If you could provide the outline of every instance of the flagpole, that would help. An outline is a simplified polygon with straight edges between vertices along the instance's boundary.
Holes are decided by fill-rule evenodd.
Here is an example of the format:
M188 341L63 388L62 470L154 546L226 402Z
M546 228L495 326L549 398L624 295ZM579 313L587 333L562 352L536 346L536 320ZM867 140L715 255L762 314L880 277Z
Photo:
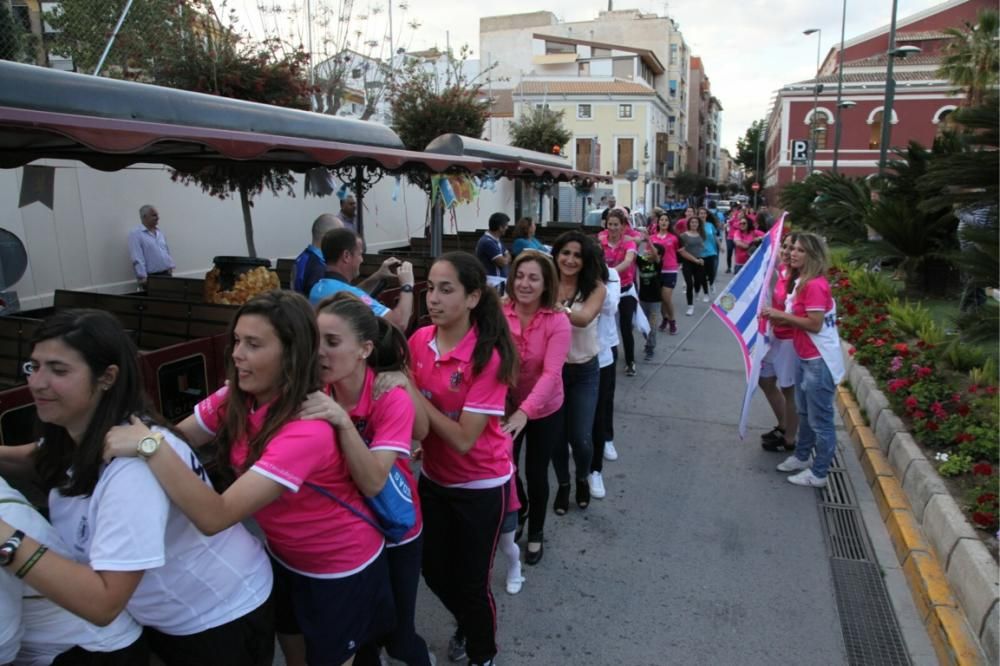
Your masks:
M672 358L674 354L682 348L684 344L693 333L702 323L708 315L712 313L711 306L703 314L694 324L673 350L668 354L666 358L657 365L647 379L641 384L640 389L645 389L646 385L651 381L658 371L664 367L668 361Z

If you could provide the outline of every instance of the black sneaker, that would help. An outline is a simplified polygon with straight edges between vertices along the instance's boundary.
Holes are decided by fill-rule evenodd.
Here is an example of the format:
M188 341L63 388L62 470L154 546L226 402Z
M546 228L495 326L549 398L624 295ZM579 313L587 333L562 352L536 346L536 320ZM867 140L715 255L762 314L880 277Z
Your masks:
M783 442L785 433L784 429L776 425L772 430L762 435L761 440L762 444L766 442Z
M645 361L649 361L653 360L654 356L654 349L648 348L647 347L644 351L645 355L644 354L644 359Z
M450 661L455 662L463 661L467 658L466 647L466 640L460 631L456 631L454 635L449 639L448 650L448 657Z
M796 447L796 442L788 442L783 438L779 440L774 440L762 441L761 445L764 450L776 452L793 452Z
M637 374L636 369L635 362L626 365L626 369L625 374L629 377L633 377Z

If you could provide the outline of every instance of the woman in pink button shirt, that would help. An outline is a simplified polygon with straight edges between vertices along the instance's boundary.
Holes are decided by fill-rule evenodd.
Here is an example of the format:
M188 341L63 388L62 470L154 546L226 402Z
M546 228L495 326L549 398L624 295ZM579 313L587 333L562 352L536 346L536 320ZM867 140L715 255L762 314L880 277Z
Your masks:
M522 505L527 507L528 539L525 562L532 566L541 560L544 524L549 493L548 470L553 444L562 432L563 400L562 370L570 347L571 330L565 307L557 304L558 276L553 262L547 255L526 251L519 255L512 267L513 285L504 312L520 357L520 370L516 388L512 391L513 405L518 406L505 423L503 428L514 437L514 461L517 466L526 433L528 441L525 463L526 494L518 473L517 489Z

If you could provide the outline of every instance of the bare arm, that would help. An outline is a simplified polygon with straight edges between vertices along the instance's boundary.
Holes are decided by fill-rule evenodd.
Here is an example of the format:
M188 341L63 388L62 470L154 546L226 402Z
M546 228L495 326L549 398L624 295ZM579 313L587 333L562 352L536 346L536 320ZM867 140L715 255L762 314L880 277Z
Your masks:
M614 267L619 273L620 273L628 268L635 262L636 256L636 252L633 250L629 250L626 254L625 259L621 263Z
M123 611L143 576L144 571L95 571L85 564L77 563L48 550L37 562L24 577L25 582L58 605L90 622L99 626L107 626ZM12 563L0 575L14 575L42 545L29 536L24 539ZM12 527L0 519L0 539L6 540L15 531Z
M761 315L766 318L770 318L773 323L786 325L801 329L813 333L818 333L823 329L825 314L823 311L808 311L806 317L800 317L776 308L764 308Z
M396 307L384 315L384 318L402 331L406 331L409 325L413 310L413 293L401 292Z
M428 417L430 428L450 446L459 453L464 455L473 447L488 423L489 415L471 412L463 410L457 422L451 419L442 413L422 394L417 391L418 403L418 409L422 407Z
M585 327L591 323L600 313L604 300L606 292L606 288L604 284L599 282L597 286L594 290L584 302L582 307L578 310L573 311L569 314L570 322L573 326L580 327Z

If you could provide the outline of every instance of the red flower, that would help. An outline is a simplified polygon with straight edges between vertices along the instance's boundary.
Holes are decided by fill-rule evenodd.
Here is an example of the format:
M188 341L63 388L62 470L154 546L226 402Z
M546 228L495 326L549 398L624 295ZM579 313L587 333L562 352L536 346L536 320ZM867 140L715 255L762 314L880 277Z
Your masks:
M885 345L885 340L884 340L880 338L876 338L873 342L873 346L877 347L881 347Z
M843 288L851 287L850 286L850 280L847 278L843 278L838 281L838 285Z
M973 394L977 393L980 387L976 384L973 384L969 386L968 391L969 393L973 393Z
M938 424L932 421L928 420L926 424L926 428L932 432L936 432L939 428Z
M979 496L976 501L978 505L984 505L995 504L997 500L997 495L993 493L984 493Z
M989 513L978 511L973 513L973 521L980 526L987 529L992 529L996 524L996 517Z
M919 402L916 397L912 396L908 396L904 402L905 405L908 411L912 411L918 408Z
M910 385L910 381L906 379L895 379L888 382L888 390L892 393L896 393Z
M915 410L917 411L913 412L913 417L918 420L926 418L926 414L924 411L920 410Z
M854 346L851 346L848 351L848 352L850 356L854 356L857 350L856 349Z
M905 355L909 353L909 346L905 343L898 343L893 345L893 349L900 353L900 354Z
M996 395L998 391L997 387L995 386L987 386L984 390L990 395Z
M964 404L960 404L957 409L957 412L963 417L968 415L971 411L968 405Z
M915 368L918 378L925 378L933 374L933 370L929 367L925 366L918 366Z
M975 464L972 468L973 474L985 476L991 476L993 473L993 469L991 464L984 462ZM971 435L967 435L969 436L971 441L972 437Z
M964 442L970 442L975 440L974 436L968 433L963 432L956 435L954 439L955 443L960 444ZM987 475L991 473L992 472L988 472Z
M956 403L960 403L961 401L961 394L960 394L956 392L952 394L951 398L952 402Z

